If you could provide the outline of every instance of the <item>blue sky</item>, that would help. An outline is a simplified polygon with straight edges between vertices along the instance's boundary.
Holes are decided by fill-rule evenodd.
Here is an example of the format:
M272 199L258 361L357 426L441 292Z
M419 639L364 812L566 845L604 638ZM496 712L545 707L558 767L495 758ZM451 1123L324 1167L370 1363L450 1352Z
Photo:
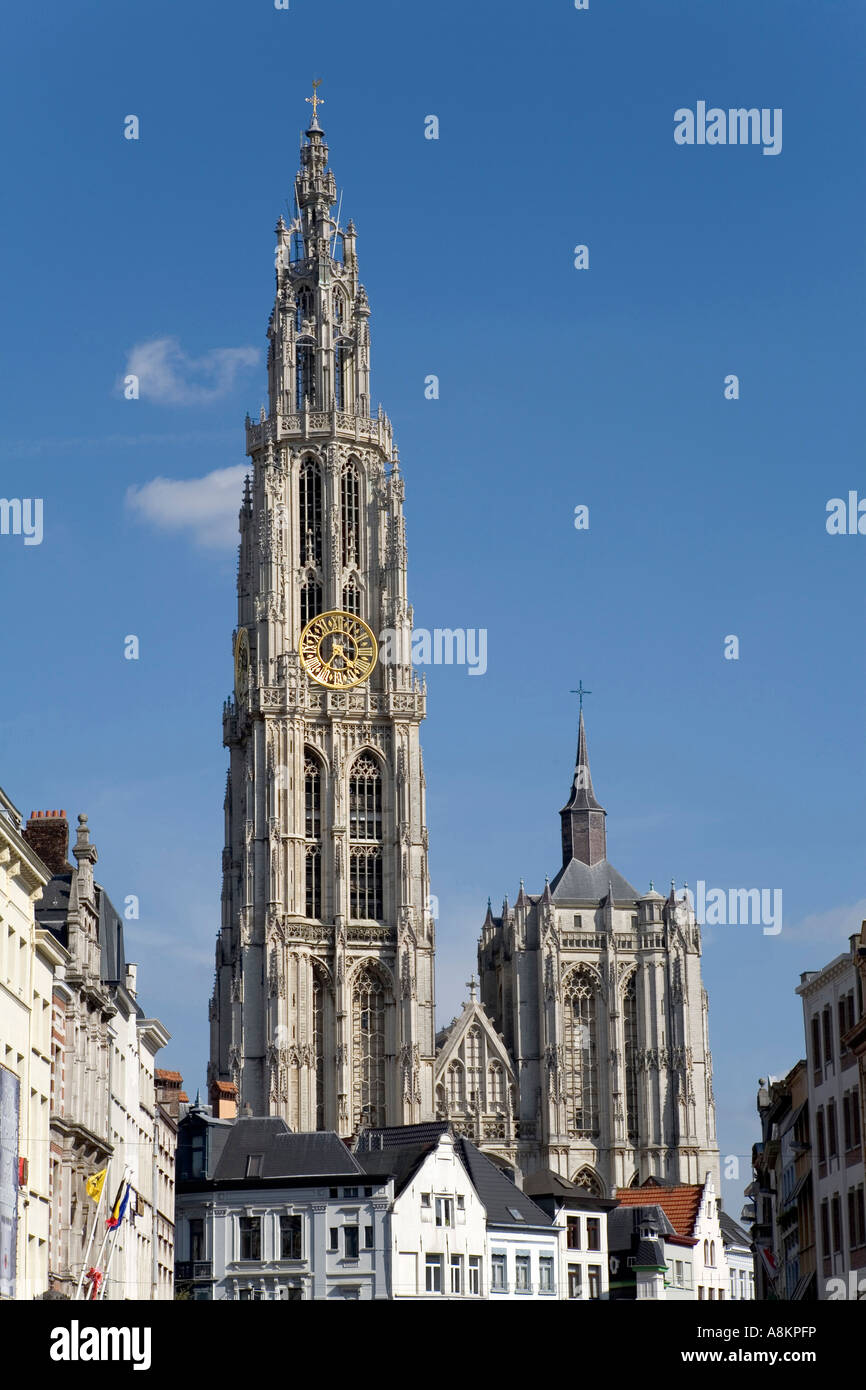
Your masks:
M103 881L116 902L138 894L142 917L127 928L144 1003L174 1034L162 1061L203 1085L222 840L221 704L231 685L236 513L245 417L265 399L264 341L273 288L273 228L290 195L312 76L323 78L323 122L373 310L373 394L393 418L406 478L411 593L418 625L488 629L489 671L431 668L425 746L433 887L439 898L438 1017L447 1022L462 1002L487 898L538 890L559 865L559 815L573 766L578 678L593 691L586 704L594 787L608 811L609 856L630 881L783 889L784 931L773 938L750 926L707 930L704 959L723 1153L743 1155L742 1180L728 1191L734 1211L747 1176L757 1076L784 1073L803 1052L798 975L837 956L866 911L863 853L863 536L827 536L826 501L866 487L862 462L864 349L862 7L853 3L733 0L724 5L553 0L538 5L293 0L287 13L265 3L48 4L7 15L0 100L6 143L4 374L0 496L44 499L44 543L0 535L7 632L0 710L0 782L20 807L88 812ZM783 149L676 146L673 111L699 102L783 109ZM116 386L135 351L155 353L163 368L158 395L126 402ZM129 495L157 478L196 482L215 472L224 480L155 495L148 514ZM123 638L140 637L140 661L123 660ZM125 115L140 116L141 139L123 139ZM590 270L573 269L576 244L590 246ZM740 376L740 400L723 399L726 374ZM726 635L740 637L740 660L723 660ZM590 506L590 529L574 530L574 507ZM426 115L439 115L440 140L424 140ZM440 400L424 399L427 374L440 376Z

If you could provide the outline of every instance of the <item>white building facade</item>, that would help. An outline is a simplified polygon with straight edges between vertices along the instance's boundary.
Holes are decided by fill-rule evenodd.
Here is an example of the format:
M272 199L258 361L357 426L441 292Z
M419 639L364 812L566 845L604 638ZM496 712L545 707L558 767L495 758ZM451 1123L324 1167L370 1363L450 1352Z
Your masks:
M391 1197L387 1182L372 1182L335 1133L291 1134L281 1117L243 1118L233 1123L212 1120L204 1111L192 1109L180 1125L180 1154L177 1202L177 1287L182 1296L204 1301L365 1301L388 1298L389 1276L387 1217Z
M863 1277L857 1272L866 1270L866 1218L860 1077L857 1055L842 1041L863 1013L862 984L856 961L860 938L856 934L850 938L849 949L820 971L804 973L797 991L803 1002L807 1058L808 1096L812 1146L812 1183L817 1251L817 1286L819 1299L837 1298L839 1287L846 1288Z
M50 872L23 838L21 815L0 789L0 1070L0 1146L0 1298L33 1299L48 1291L51 1205L50 1120L52 1089L51 1009L54 973L66 958L66 951L36 923L34 908Z

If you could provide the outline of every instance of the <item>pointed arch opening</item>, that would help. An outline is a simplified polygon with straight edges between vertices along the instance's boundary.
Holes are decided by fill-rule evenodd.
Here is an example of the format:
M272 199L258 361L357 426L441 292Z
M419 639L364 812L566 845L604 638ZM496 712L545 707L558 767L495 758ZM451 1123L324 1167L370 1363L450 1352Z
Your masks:
M626 1124L628 1138L633 1141L638 1140L639 1128L638 1043L639 1034L638 1027L637 971L633 971L627 981L623 995L622 1016L623 1020L624 1069Z
M352 343L344 340L338 340L335 346L334 355L334 369L335 403L337 410L347 412L351 410L352 404L352 373L353 347Z
M326 1054L328 1033L332 1026L333 999L326 970L318 961L312 961L312 1017L313 1029L315 1129L320 1130L327 1128L326 1091Z
M445 1075L446 1096L449 1110L462 1110L466 1100L466 1076L464 1068L460 1061L455 1059L450 1064Z
M361 616L361 586L357 575L353 572L349 576L343 588L342 595L342 606L344 611L359 617Z
M484 1098L482 1088L482 1047L481 1030L477 1024L470 1027L466 1035L464 1046L464 1054L466 1069L466 1094L469 1101L483 1106Z
M298 342L296 350L296 409L299 413L306 408L314 408L317 404L316 375L316 345L311 339L303 339Z
M350 915L355 919L380 921L384 915L383 890L383 789L381 768L377 758L367 751L356 758L349 775L349 883Z
M505 1071L499 1062L492 1062L488 1069L488 1097L491 1108L501 1109L505 1107L506 1093Z
M386 1124L386 1107L387 1085L386 1062L388 1011L392 1001L390 987L372 961L360 966L354 978L352 992L353 1062L353 1106L355 1126L379 1127Z
M358 467L354 461L350 461L343 470L341 480L342 563L344 568L360 565L360 479Z
M599 1132L598 988L596 979L586 968L578 967L567 978L563 992L564 1018L564 1064L568 1133L580 1137L596 1137Z
M604 1189L600 1178L596 1172L588 1166L583 1166L577 1173L573 1180L576 1186L584 1191L589 1195L595 1197L604 1197Z
M322 562L322 485L321 472L318 464L313 458L306 458L301 465L299 475L299 565L314 568L320 567Z
M296 332L301 335L305 323L312 324L315 320L315 295L313 289L308 286L303 286L296 292Z
M319 757L311 750L307 748L304 755L305 873L305 917L320 921L322 914L322 834L323 768Z

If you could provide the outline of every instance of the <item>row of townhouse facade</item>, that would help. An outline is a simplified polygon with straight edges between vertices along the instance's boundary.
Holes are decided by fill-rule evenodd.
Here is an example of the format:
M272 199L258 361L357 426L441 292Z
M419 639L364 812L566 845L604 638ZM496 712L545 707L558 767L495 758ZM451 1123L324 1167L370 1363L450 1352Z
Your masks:
M0 1298L77 1297L88 1267L100 1267L103 1298L173 1298L174 1162L177 1123L157 1098L156 1054L170 1039L159 1020L146 1017L138 999L136 966L125 960L123 920L93 875L98 856L85 815L79 816L72 864L69 859L69 826L64 811L35 812L26 824L10 799L0 790L0 1238L2 1245ZM103 1245L108 1207L130 1185L125 1217L110 1240ZM87 1191L87 1181L105 1170L105 1195L99 1212ZM110 1279L104 1280L110 1254Z
M610 1298L724 1298L730 1286L726 1242L711 1176L701 1185L666 1188L654 1182L604 1200L550 1171L538 1171L520 1188L501 1167L447 1121L362 1131L351 1148L333 1132L293 1133L281 1117L220 1117L198 1101L180 1121L177 1160L176 1287L180 1298L234 1301L374 1300L600 1301ZM664 1257L651 1285L636 1267L631 1244L632 1212L665 1230ZM629 1235L619 1252L609 1248L609 1231L621 1211L627 1214ZM748 1238L739 1230L739 1258L749 1261Z
M747 1192L752 1204L752 1228L759 1297L792 1301L866 1299L866 1132L864 1069L866 1062L866 1018L863 1005L866 974L866 923L849 940L848 949L819 971L804 972L797 990L803 1005L805 1054L784 1078L761 1079L757 1099L762 1139L753 1148L754 1179Z

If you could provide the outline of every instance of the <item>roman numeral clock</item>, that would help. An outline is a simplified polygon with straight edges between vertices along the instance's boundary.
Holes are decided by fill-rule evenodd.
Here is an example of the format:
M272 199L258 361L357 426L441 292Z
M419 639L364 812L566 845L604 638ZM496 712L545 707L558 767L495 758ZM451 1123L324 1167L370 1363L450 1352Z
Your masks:
M359 685L370 678L378 658L376 637L364 621L338 609L313 618L303 629L299 645L299 654L302 666L311 679L331 690L345 690Z

